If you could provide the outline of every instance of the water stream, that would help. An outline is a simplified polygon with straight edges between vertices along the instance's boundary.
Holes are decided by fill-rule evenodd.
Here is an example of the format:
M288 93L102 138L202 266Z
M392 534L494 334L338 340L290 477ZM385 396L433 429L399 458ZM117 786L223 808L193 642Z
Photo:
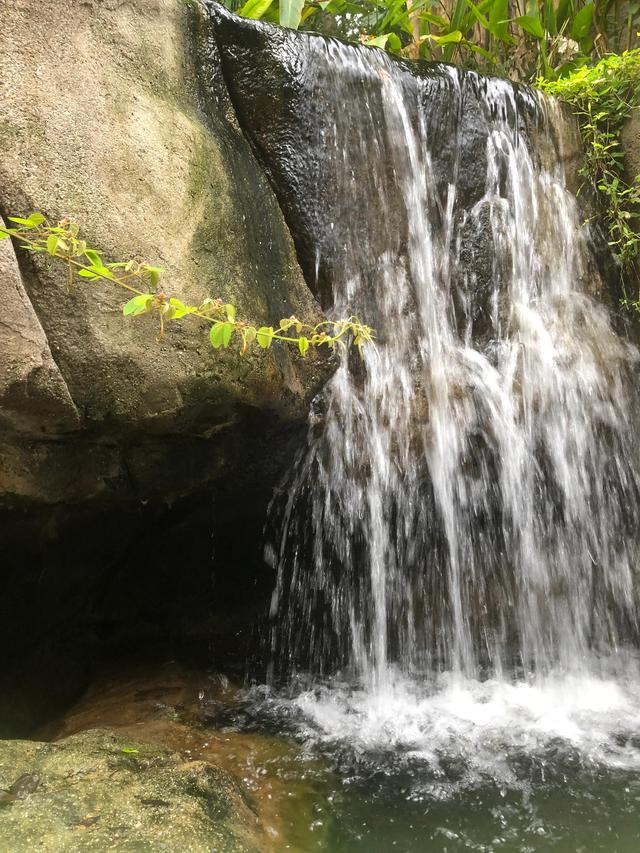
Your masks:
M525 89L440 67L427 83L382 53L316 39L304 73L313 156L308 166L325 214L315 244L318 277L330 282L333 316L357 315L377 329L377 347L340 355L339 368L311 411L308 441L273 506L267 555L278 571L271 609L271 688L255 688L246 699L252 724L279 727L329 759L342 780L333 850L638 849L638 831L629 819L640 791L640 678L636 653L638 621L636 584L640 483L636 436L638 351L614 331L607 310L590 295L600 288L588 233L562 166L562 135L571 132L559 107ZM466 190L466 161L457 135L471 96L483 132L474 168L484 170L483 191L473 199ZM608 797L612 800L590 829L587 815ZM437 818L444 804L458 819ZM434 116L435 103L447 103L447 114Z

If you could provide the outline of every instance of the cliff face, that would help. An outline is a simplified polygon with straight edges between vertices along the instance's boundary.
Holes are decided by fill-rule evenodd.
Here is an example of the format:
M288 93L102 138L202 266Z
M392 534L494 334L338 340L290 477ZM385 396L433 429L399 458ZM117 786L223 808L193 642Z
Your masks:
M0 350L0 585L3 600L0 643L21 637L19 654L5 656L1 669L0 727L22 732L75 695L104 644L125 651L135 645L197 648L210 661L231 630L231 653L243 659L236 631L252 623L251 594L271 585L263 567L260 536L267 502L304 426L310 400L332 367L312 353L306 360L280 346L242 358L236 351L215 352L209 345L206 326L192 320L171 324L162 343L150 318L124 319L121 293L105 284L79 284L69 293L63 264L19 251L5 239L0 244ZM4 10L0 42L0 216L20 215L40 209L53 221L68 216L78 223L86 240L112 261L133 257L165 267L165 292L196 305L209 295L235 303L239 315L261 326L287 316L320 317L320 311L301 274L290 235L268 181L237 124L219 68L209 22L200 5L179 0L92 0L60 6L56 0L15 0Z
M214 295L235 303L239 312L260 324L294 313L313 317L319 312L297 264L291 240L270 187L235 125L212 53L204 59L207 36L199 9L179 0L73 3L61 16L59 3L19 0L5 11L1 36L0 209L5 216L42 209L53 221L67 215L80 224L87 241L113 259L142 258L166 268L166 291L192 304ZM64 269L52 262L15 255L9 241L2 242L0 289L7 310L0 332L7 363L0 379L0 424L3 434L0 498L6 504L22 499L50 502L166 493L166 476L156 486L153 473L136 461L136 449L153 437L154 454L162 456L162 438L215 436L216 462L200 465L195 484L175 470L177 495L219 476L227 432L241 429L246 409L262 410L275 423L304 417L310 395L319 382L318 366L283 351L243 359L235 353L214 353L197 321L174 325L160 345L149 318L128 323L121 315L122 295L101 283L67 290ZM65 477L62 468L75 467L79 440L89 469L87 477ZM164 461L155 458L154 468L172 464L173 444Z

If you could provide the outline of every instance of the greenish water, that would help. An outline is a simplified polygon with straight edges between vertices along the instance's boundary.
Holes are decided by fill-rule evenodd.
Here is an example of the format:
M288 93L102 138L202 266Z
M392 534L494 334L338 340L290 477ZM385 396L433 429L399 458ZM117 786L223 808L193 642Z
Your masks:
M441 685L432 693L403 682L373 694L334 684L286 698L260 690L249 691L241 703L215 724L229 730L277 734L300 750L297 761L271 754L263 773L279 778L288 794L279 816L287 828L285 849L334 853L403 851L407 853L465 851L532 853L539 851L630 853L640 852L640 709L634 684L600 678L559 676L541 683L468 682Z
M437 790L421 790L415 776L410 780L382 773L379 779L359 779L333 791L326 843L318 847L336 853L359 850L381 853L392 850L407 851L543 851L606 851L620 853L636 853L640 848L640 781L626 774L583 771L560 774L552 781L536 780L511 790L489 784L439 799Z
M189 760L210 762L236 776L257 819L256 832L264 842L263 853L351 853L424 853L469 851L523 853L592 853L637 853L640 845L640 683L632 657L622 667L620 657L603 663L599 675L557 675L524 681L489 679L481 681L443 676L435 680L398 677L374 690L336 681L274 692L263 687L241 690L214 674L186 671L174 666L106 675L48 734L59 739L94 728L112 729L127 739L166 745Z

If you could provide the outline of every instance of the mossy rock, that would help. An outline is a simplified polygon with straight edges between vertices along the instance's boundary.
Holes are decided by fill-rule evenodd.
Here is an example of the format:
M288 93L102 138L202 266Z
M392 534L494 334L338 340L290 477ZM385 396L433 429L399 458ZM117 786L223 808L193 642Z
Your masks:
M266 849L257 817L246 803L242 790L230 775L214 765L201 761L184 761L176 752L146 743L134 743L105 729L92 729L53 743L22 741L0 741L0 787L8 791L0 796L0 849L17 853L63 853L67 851L125 851L133 853L156 853L160 851L188 853L248 853ZM9 792L12 785L17 793Z

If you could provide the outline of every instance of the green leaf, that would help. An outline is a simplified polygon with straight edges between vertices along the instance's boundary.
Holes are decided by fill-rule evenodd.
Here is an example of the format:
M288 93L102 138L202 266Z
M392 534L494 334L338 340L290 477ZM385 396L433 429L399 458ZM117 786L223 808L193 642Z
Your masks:
M459 30L455 30L442 36L431 35L427 36L428 40L432 41L439 45L459 43L462 41L462 34Z
M211 327L209 335L211 344L215 349L219 349L223 345L224 331L224 323L217 321Z
M387 33L382 35L370 37L363 42L368 46L378 47L384 49L385 48L390 37L390 33Z
M466 49L470 50L483 56L489 63L493 65L497 64L497 58L489 51L479 45L465 39L462 43Z
M169 300L169 305L173 308L173 313L171 319L179 319L182 317L192 313L198 309L187 305L177 298L171 297Z
M465 0L473 16L477 19L481 26L488 30L490 29L490 25L488 20L482 13L479 8L475 6L471 0Z
M544 0L542 8L542 21L543 27L550 35L554 36L558 34L557 27L556 4L556 0Z
M304 0L280 0L279 5L279 22L281 26L297 29L300 23L302 12L304 5Z
M6 217L11 221L30 229L36 227L45 221L45 215L35 212L30 214L28 218L12 217Z
M228 319L231 323L235 322L236 315L236 311L235 307L231 304L226 304L225 307L226 314Z
M559 78L566 77L578 69L587 64L589 60L587 56L579 56L565 63L557 69L557 74Z
M566 21L568 20L571 9L570 8L571 0L560 0L557 6L556 13L556 31L560 33Z
M263 327L258 328L256 335L257 341L261 348L266 349L270 347L272 342L274 331L273 327Z
M261 18L268 11L274 0L248 0L238 11L237 14L242 17L257 20Z
M154 298L148 294L141 294L132 298L124 305L123 310L124 316L137 316L148 312L152 309ZM82 269L79 274L82 274Z
M3 239L8 238L12 235L7 231L5 231L0 229L0 240Z
M578 42L586 38L590 32L592 26L594 9L593 3L589 3L582 8L574 17L571 28L571 37Z
M47 250L50 255L55 256L56 252L60 238L56 234L51 234L47 239Z
M231 338L235 328L234 324L230 322L222 323L222 341L224 348L228 347Z
M394 33L390 33L389 36L386 47L388 50L394 53L399 53L402 48L402 43L398 35Z
M579 41L579 46L582 53L588 56L593 50L595 45L595 41L591 36L587 36Z
M503 41L508 38L509 0L495 0L491 7L489 18L489 25L490 33L495 37Z
M160 281L161 275L164 271L163 268L151 266L145 264L142 268L143 277L148 283L151 288L156 289Z
M244 334L247 345L250 345L256 339L257 331L254 327L249 326L244 330Z
M519 27L533 36L537 39L541 40L545 38L545 32L539 19L530 15L524 15L515 19L515 22Z
M309 348L309 340L305 337L300 337L298 343L300 353L304 357L306 353Z
M121 751L126 754L135 754L139 753L139 750L135 748L128 747L124 747Z
M424 11L420 11L419 15L421 19L431 23L433 23L443 29L448 27L449 23L448 20L443 17L435 15L429 12ZM467 1L471 4L471 0Z
M105 266L100 255L96 250L86 249L84 253L86 257L90 262L91 266L100 268Z
M104 266L96 266L92 265L88 267L80 269L78 273L79 276L92 279L101 278L113 279L114 277L110 269Z

